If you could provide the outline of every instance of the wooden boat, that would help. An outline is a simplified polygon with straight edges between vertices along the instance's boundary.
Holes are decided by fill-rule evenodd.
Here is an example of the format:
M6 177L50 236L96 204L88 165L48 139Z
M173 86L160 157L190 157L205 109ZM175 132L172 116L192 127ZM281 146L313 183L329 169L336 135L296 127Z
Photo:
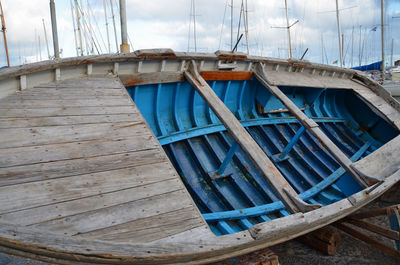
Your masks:
M356 71L301 61L272 59L219 51L214 54L175 52L169 49L141 50L128 54L81 57L42 62L0 70L0 200L0 251L61 264L196 264L212 262L257 250L294 238L332 223L352 213L378 197L400 180L400 105L378 84Z

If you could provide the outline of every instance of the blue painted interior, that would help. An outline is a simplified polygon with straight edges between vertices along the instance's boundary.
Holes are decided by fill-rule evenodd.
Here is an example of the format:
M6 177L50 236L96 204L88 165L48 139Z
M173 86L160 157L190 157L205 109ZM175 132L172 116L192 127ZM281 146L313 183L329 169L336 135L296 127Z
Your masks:
M235 141L205 102L188 82L181 82L127 87L129 93L159 140L213 232L217 235L233 233L249 228L255 224L290 215L269 185L242 150L238 148L224 170L228 175L219 178L209 174L218 170ZM274 161L275 165L304 200L310 203L331 204L361 190L360 186L342 169L336 161L307 130L292 140L301 127L297 120L288 112L265 113L265 112L286 108L256 80L246 81L210 81L209 85L248 131L272 161L273 156L282 152L288 144L292 141L290 148L282 161ZM372 152L400 133L369 109L352 91L341 89L286 87L279 87L287 96L310 117L314 119L330 139L352 160L356 161Z

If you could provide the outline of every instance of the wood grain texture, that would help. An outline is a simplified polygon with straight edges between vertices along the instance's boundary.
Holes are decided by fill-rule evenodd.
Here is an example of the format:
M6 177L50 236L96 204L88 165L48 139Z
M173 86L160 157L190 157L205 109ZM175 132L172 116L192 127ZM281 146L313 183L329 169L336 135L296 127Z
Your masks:
M124 242L149 242L205 225L204 221L159 143L120 81L111 76L68 80L22 91L0 101L0 150L0 222L5 222L66 236L74 236L106 239L119 238Z

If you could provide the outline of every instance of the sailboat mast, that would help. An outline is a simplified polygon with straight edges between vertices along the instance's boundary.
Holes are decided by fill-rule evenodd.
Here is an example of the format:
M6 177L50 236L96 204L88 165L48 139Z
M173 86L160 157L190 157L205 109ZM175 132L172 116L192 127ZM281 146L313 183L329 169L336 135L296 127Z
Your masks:
M247 0L245 0L245 28L246 42L247 50L247 54L249 54L249 42L248 25L248 5Z
M384 0L381 0L381 30L382 48L382 63L381 67L382 75L382 79L385 80L385 33L384 22L385 24L384 15Z
M83 56L82 37L81 32L80 20L80 16L78 8L78 1L76 0L74 0L75 5L75 9L77 22L77 28L79 40L79 44L80 52L81 56Z
M193 1L193 6L192 4L193 10L193 22L194 38L195 52L197 52L197 44L196 29L196 15L195 0L191 0Z
M6 54L7 62L8 67L10 67L10 63L9 58L8 49L6 35L6 28L4 15L1 2L0 0L0 2L1 20L3 36L5 49Z
M47 50L48 56L48 59L52 58L50 56L50 54L48 42L47 34L44 20L43 18L42 20L44 33Z
M393 66L393 50L394 40L392 37L391 46L391 59L390 66Z
M231 0L231 46L230 48L232 51L233 47L233 0Z
M288 56L290 60L292 57L291 43L290 30L288 14L288 9L287 0L285 0L286 19L287 28L288 40Z
M59 59L60 57L59 47L58 40L57 22L56 17L56 13L54 0L50 0L50 10L51 16L52 34L53 39L54 57L55 59Z
M336 8L337 24L338 36L339 48L340 66L343 67L343 57L342 48L341 35L340 22L339 9L338 4L338 0L336 0Z
M111 53L110 39L109 36L108 20L107 15L107 9L106 0L103 0L104 11L105 19L106 32L107 36L108 52Z
M114 12L113 4L113 0L110 0L110 6L112 15L112 19L114 31L115 40L116 50L117 54L119 51L118 41L116 27Z
M354 26L353 24L352 30L351 45L351 67L353 67L353 59L354 43Z
M359 66L361 66L361 37L362 27L360 24L359 39Z
M75 43L76 55L79 56L79 51L78 49L76 28L75 23L74 10L72 2L72 0L70 0L71 14L73 24L74 38Z

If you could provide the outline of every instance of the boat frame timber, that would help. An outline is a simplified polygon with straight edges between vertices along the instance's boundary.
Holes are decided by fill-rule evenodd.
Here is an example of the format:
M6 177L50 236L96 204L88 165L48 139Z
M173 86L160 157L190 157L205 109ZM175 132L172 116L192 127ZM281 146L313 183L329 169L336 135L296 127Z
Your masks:
M204 264L244 254L286 241L330 224L358 210L384 193L400 180L400 169L390 161L382 161L390 170L376 177L381 181L376 184L335 203L307 212L298 212L288 216L256 225L245 231L217 237L205 225L171 237L148 243L121 243L75 238L44 232L40 230L0 222L0 251L12 254L60 264L87 264L92 263L107 264ZM37 85L72 78L110 74L119 76L125 86L184 81L184 72L188 70L191 59L197 61L199 74L206 80L244 80L251 77L257 63L262 63L267 71L269 85L337 88L350 89L378 115L399 130L400 126L400 104L380 85L358 71L295 60L283 60L245 55L240 53L218 52L214 54L204 53L181 53L166 49L140 50L133 53L80 57L47 61L0 70L0 98ZM400 135L371 154L379 160L379 154L396 151L392 143L397 146ZM358 165L362 165L364 160L360 160Z

